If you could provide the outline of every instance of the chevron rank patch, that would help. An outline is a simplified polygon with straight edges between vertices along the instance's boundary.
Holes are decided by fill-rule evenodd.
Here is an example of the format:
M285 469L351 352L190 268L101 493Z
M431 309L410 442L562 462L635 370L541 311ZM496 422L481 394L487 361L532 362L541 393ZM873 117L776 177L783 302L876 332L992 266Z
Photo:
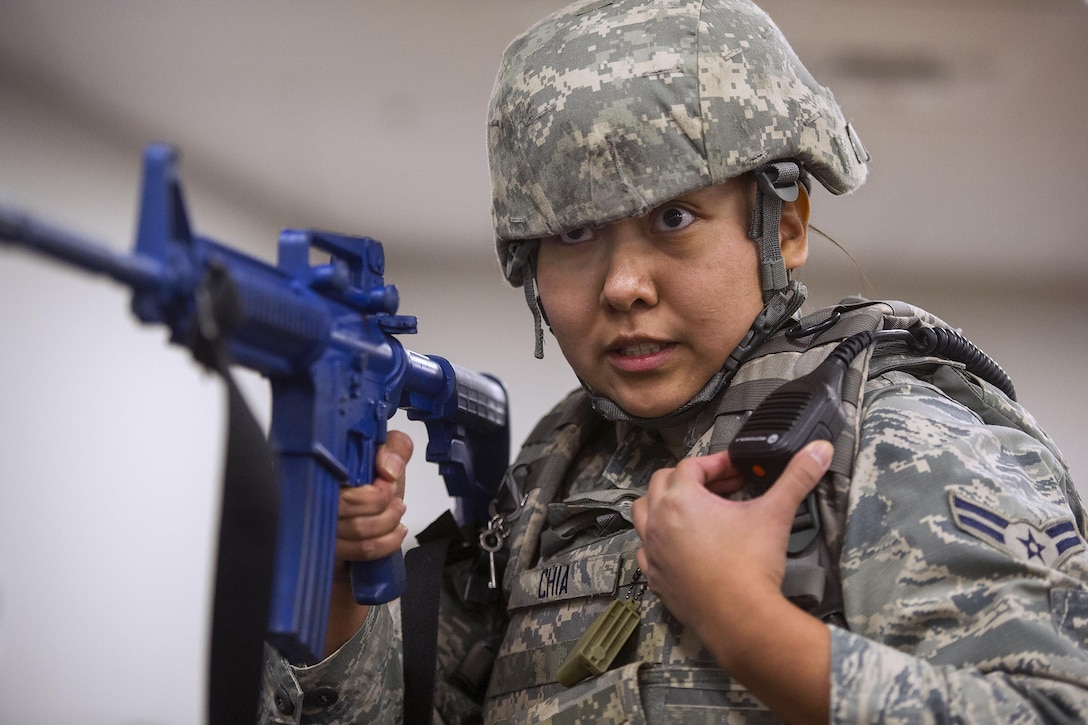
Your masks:
M1069 557L1085 549L1087 545L1078 533L1072 516L1056 519L1040 525L1021 519L1010 519L982 505L968 501L958 493L953 492L950 497L951 510L954 521L960 529L1004 552L1014 559L1029 561L1036 560L1049 568L1057 568Z

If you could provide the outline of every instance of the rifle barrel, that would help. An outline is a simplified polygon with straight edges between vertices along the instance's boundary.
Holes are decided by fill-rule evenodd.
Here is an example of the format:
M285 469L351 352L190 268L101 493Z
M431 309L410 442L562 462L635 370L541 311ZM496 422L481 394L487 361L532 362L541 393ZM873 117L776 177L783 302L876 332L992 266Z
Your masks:
M149 290L161 285L167 273L162 263L146 256L122 254L102 244L54 225L39 220L26 213L0 207L0 240L5 241L91 272L105 275L139 290Z

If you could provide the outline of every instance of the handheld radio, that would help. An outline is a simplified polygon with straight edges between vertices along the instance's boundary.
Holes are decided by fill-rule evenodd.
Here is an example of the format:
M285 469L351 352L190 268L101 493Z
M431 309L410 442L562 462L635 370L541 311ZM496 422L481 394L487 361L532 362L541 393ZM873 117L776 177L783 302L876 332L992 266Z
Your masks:
M965 338L946 328L922 328L914 332L906 330L863 331L844 340L814 371L784 384L767 396L746 421L728 447L731 461L741 472L752 496L761 495L777 480L793 455L811 441L819 439L833 441L845 425L845 415L842 410L841 393L847 368L857 355L875 342L890 340L905 342L915 353L944 357L964 363L966 369L993 384L1015 401L1015 392L1010 379L994 361Z

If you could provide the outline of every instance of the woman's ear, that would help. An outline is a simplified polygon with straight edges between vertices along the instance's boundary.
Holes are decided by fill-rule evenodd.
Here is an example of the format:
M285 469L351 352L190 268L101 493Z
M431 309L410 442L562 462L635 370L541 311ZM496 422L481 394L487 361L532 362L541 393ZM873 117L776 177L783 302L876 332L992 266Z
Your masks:
M782 214L780 226L780 236L782 253L787 269L796 269L801 267L807 259L808 247L808 233L810 208L808 194L804 185L798 183L799 194L796 201L783 204Z

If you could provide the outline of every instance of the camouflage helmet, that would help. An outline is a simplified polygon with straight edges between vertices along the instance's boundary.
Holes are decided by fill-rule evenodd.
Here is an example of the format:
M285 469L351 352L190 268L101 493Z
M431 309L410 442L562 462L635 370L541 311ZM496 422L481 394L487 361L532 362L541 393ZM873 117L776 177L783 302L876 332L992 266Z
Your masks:
M811 77L772 20L750 0L583 0L538 22L506 49L491 99L488 136L497 249L506 278L515 286L523 283L524 254L516 243L642 214L686 192L718 184L779 159L793 159L834 194L848 193L864 183L869 157L829 91Z

